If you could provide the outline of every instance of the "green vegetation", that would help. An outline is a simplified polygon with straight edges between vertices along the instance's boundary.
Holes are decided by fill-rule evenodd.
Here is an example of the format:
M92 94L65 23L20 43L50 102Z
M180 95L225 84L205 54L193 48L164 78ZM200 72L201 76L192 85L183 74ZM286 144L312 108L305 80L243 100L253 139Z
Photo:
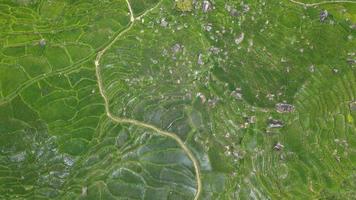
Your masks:
M306 0L259 1L213 0L196 1L180 0L109 0L105 1L83 0L2 0L0 4L0 199L97 199L194 200L273 199L355 199L356 192L356 3L352 1L330 1Z

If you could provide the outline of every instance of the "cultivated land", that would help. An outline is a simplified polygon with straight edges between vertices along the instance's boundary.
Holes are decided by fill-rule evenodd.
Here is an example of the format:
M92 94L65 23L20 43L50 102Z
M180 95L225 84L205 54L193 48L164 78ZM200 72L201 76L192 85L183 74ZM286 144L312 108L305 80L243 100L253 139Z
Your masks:
M195 1L183 0L76 0L5 0L0 2L0 199L143 199L147 200L212 199L353 199L356 195L356 16L356 1L278 0L267 1L259 0L238 1L234 0Z

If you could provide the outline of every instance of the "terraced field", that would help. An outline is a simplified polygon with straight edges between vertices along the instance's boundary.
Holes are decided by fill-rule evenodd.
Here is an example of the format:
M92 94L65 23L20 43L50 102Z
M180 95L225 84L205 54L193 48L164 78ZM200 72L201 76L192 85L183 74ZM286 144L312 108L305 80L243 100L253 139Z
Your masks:
M307 199L356 199L356 1L280 0L84 0L0 0L0 199L125 199L164 200Z

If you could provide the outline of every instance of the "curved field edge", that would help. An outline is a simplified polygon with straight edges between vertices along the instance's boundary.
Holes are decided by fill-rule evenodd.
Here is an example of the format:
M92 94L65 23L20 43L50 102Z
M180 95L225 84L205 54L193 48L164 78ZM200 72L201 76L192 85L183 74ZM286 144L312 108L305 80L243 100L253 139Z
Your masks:
M4 198L44 199L49 198L92 198L113 199L123 197L135 199L192 199L198 197L201 179L201 199L272 198L292 199L297 197L309 199L322 198L332 198L353 199L355 186L353 165L355 133L353 44L355 35L353 27L354 19L352 3L326 3L310 6L300 6L290 1L277 2L213 2L213 8L203 13L201 1L196 4L193 12L183 13L176 10L170 1L149 1L121 10L127 23L136 22L125 35L113 30L102 44L106 44L87 54L91 57L70 70L52 76L40 78L22 89L11 100L0 106L2 142L1 147L1 189ZM19 75L17 79L8 79L4 73L0 80L9 82L27 77L31 80L39 71L27 71L33 55L24 57L21 53L23 41L19 41L19 49L16 45L5 49L6 58L1 61L11 68L17 61L27 74ZM50 51L57 51L64 60L58 63L76 62L77 55L69 52L69 47L57 45ZM292 104L295 109L293 113L280 113L275 111L275 105L282 102ZM14 11L5 6L0 8L13 19L22 17L19 13L30 10L21 8ZM271 119L283 121L283 128L271 128ZM40 37L34 39L23 49L39 46ZM328 10L327 18L321 21L323 10ZM15 31L13 35L32 33L28 31ZM54 42L45 37L48 48ZM100 57L96 61L93 55L99 52ZM116 30L125 30L129 25ZM70 65L57 65L52 67L61 67ZM37 65L44 66L45 60ZM114 191L133 191L118 193ZM21 61L29 62L25 66ZM44 34L49 31L39 31Z

